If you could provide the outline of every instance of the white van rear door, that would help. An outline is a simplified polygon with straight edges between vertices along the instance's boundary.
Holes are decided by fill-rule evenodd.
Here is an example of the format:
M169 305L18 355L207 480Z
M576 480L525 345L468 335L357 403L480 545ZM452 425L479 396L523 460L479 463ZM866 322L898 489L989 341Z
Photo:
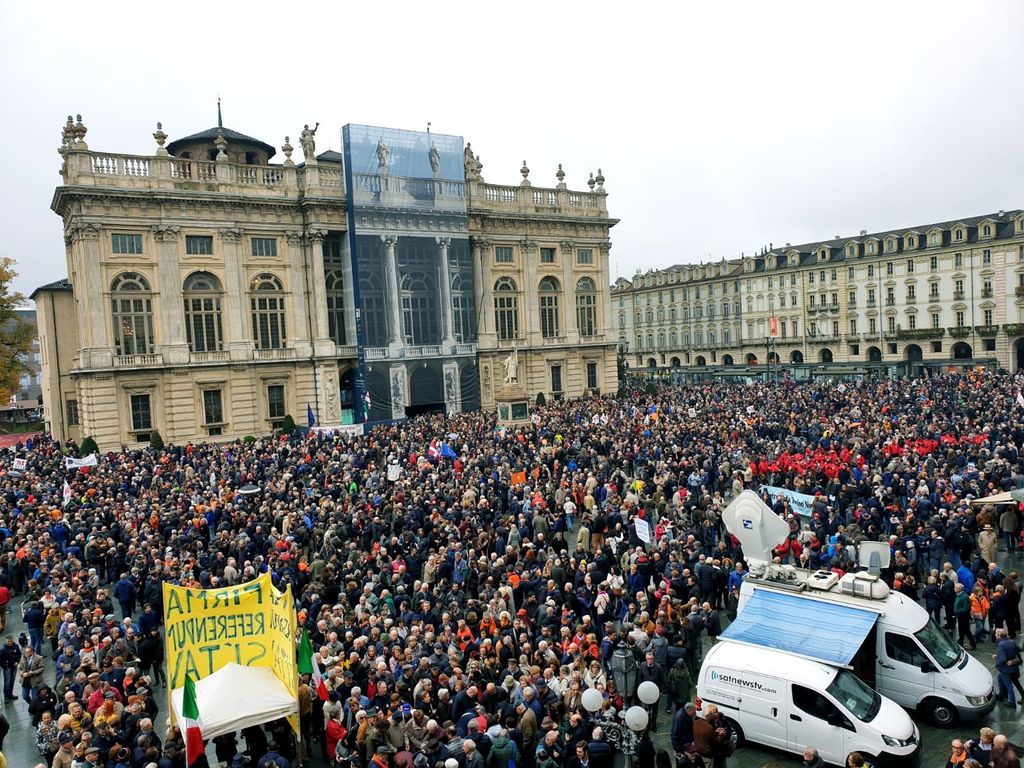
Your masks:
M759 743L786 750L788 739L788 715L789 711L787 685L785 681L744 671L743 676L747 685L740 695L739 709L742 714L741 722L746 738Z

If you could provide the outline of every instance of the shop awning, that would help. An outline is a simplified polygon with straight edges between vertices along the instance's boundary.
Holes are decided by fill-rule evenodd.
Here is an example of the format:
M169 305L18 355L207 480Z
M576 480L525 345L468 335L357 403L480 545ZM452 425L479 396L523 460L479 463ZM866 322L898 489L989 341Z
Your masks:
M878 617L878 613L841 604L835 604L757 588L735 621L722 633L721 637L758 646L780 650L834 664L848 665L862 644Z

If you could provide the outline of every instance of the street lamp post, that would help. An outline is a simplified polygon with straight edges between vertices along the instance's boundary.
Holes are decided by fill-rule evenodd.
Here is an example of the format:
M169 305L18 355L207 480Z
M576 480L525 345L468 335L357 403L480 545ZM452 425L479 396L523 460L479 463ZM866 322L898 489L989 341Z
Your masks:
M611 658L610 665L613 679L619 692L627 702L631 702L636 690L638 671L638 665L635 657L624 641L620 640Z

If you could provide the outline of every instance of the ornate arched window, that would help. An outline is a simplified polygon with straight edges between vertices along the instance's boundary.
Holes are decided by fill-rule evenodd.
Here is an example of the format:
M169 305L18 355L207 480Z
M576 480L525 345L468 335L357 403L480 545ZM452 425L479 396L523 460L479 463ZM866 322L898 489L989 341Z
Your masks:
M558 282L555 278L548 276L541 280L539 286L539 296L541 328L542 338L554 338L560 334L559 301L559 295L560 287Z
M494 285L494 307L496 335L499 340L510 340L519 338L518 290L515 282L509 277L500 277Z
M332 268L325 273L327 311L329 336L338 345L346 344L345 292L344 271L340 268Z
M205 272L196 272L187 277L183 285L183 292L186 338L191 352L206 352L221 351L223 347L221 304L222 287L220 281L212 274Z
M597 334L597 295L595 283L591 277L583 277L577 282L576 291L577 327L581 337L590 337Z
M262 273L253 278L250 284L250 296L253 336L256 349L280 349L285 347L287 339L285 317L285 299L283 286L278 278L272 274Z
M150 284L144 277L136 273L126 272L117 276L113 281L111 287L111 304L115 352L120 356L152 353L154 348L152 299Z
M401 284L401 299L403 318L403 331L406 345L436 344L440 336L437 306L437 285L433 275L424 271L416 270L403 274Z
M453 335L458 343L472 343L476 340L473 304L472 282L465 272L456 272L452 275L451 284L451 295L453 315Z

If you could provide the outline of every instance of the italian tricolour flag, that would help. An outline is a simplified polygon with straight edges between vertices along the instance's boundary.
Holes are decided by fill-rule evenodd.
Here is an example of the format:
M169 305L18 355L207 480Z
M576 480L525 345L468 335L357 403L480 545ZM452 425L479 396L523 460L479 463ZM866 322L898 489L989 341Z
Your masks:
M188 766L193 766L201 754L205 753L202 734L202 724L199 713L197 702L194 682L190 676L185 675L182 711L183 722L182 727L186 750L186 761Z
M316 661L310 640L307 631L303 629L297 663L298 673L310 675L318 696L321 700L326 701L329 697L327 687L322 677L318 662Z

